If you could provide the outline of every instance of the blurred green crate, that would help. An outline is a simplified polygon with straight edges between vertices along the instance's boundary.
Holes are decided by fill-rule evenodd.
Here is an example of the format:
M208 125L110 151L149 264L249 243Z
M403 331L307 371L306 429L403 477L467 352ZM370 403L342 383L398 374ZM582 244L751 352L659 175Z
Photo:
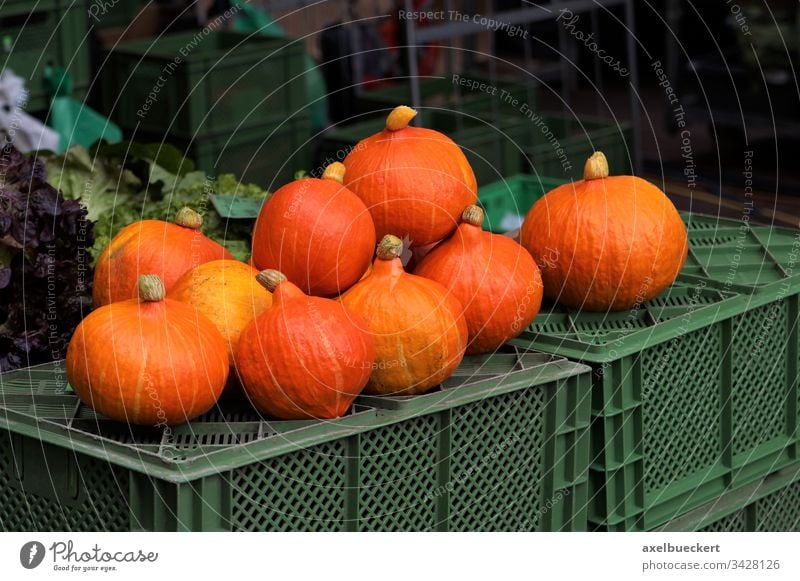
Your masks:
M690 252L681 275L681 281L692 282L704 280L720 289L741 293L768 293L776 297L785 295L800 284L800 230L759 225L747 222L697 214L683 213L683 217L689 229Z
M89 47L86 37L87 21L86 0L40 0L35 3L28 1L13 0L0 3L0 41L2 48L0 59L0 70L9 68L17 75L25 79L28 92L28 100L24 110L28 112L43 112L49 107L49 98L45 91L43 78L45 67L51 65L64 67L72 78L75 86L73 97L85 93L90 80Z
M561 179L525 174L518 174L479 188L478 199L484 210L484 219L483 228L496 233L502 233L518 229L530 208L549 191L566 182Z
M165 35L158 38L127 42L113 48L101 72L103 84L101 110L124 129L158 133L183 138L218 135L282 120L293 116L306 101L303 73L304 44L298 42L228 31L192 32Z
M87 5L88 21L90 26L94 26L100 29L116 27L127 27L135 20L143 5L143 0L114 0L113 2L108 0L90 0Z
M532 325L514 344L559 355L593 366L592 441L592 464L590 468L590 526L605 530L649 530L723 494L729 488L747 484L798 460L798 293L788 296L778 304L766 296L735 295L711 288L701 281L697 286L674 285L657 298L628 312L582 313L556 307L544 307Z
M432 107L455 110L472 114L488 120L489 116L506 115L517 115L523 104L532 110L536 110L538 82L505 76L499 76L492 80L489 76L468 74L459 76L467 81L463 84L454 83L452 77L420 78L420 88L421 106L425 108ZM404 80L392 84L362 91L358 98L359 110L363 113L371 113L380 112L384 114L399 105L412 105L410 81ZM469 85L474 82L486 84L482 91L480 85L473 87Z
M756 483L728 493L713 501L659 527L658 531L715 532L800 532L800 466L796 465L773 474Z
M584 162L596 151L602 151L608 158L611 175L629 175L633 173L631 148L633 143L631 125L626 122L618 122L588 117L578 117L549 113L543 113L533 119L522 118L518 121L526 127L527 140L525 153L527 157L523 163L525 172L567 180L578 180L583 178Z
M269 421L232 400L191 423L169 430L135 427L99 418L67 391L62 362L0 374L0 527L4 530L242 530L586 530L590 369L553 356L509 349L495 355L469 358L442 388L419 398L365 398L344 417L333 421Z
M516 118L505 116L495 120L477 118L466 113L437 109L419 110L421 126L439 131L451 138L461 147L470 163L479 185L494 182L501 178L522 172L522 145L525 141L528 129ZM361 140L382 130L385 125L385 116L369 118L356 124L331 128L322 135L322 156L324 165L333 161L342 161L350 150Z

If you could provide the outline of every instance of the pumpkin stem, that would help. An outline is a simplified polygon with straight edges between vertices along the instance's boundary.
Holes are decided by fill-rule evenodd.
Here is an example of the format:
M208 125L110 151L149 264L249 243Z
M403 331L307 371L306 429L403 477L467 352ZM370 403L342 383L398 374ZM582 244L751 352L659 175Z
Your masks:
M405 105L401 105L392 110L392 112L388 115L386 123L386 129L390 131L396 131L406 128L410 122L417 114L415 110Z
M196 230L200 229L203 223L202 215L188 207L182 207L176 214L175 223L180 226Z
M157 274L147 274L138 276L138 292L140 300L146 302L158 302L163 300L166 295L166 290L162 280Z
M329 179L337 182L343 184L344 175L345 175L346 168L344 164L340 162L333 162L326 167L322 175L322 179Z
M609 176L609 169L607 159L603 153L599 151L597 151L590 156L587 160L584 167L584 180L588 180L605 178Z
M267 269L260 272L256 275L256 281L273 294L280 284L289 279L282 273L273 269Z
M382 260L392 260L401 256L403 249L403 244L402 240L395 236L388 234L383 237L377 248L377 257Z
M477 227L481 227L483 222L484 217L484 213L482 209L475 205L470 205L465 208L462 214L462 221Z

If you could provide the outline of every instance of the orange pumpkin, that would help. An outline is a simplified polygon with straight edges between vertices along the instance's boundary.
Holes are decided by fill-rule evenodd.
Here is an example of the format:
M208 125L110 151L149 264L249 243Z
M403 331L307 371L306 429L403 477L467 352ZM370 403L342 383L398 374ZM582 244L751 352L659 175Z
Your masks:
M255 226L252 242L253 262L257 269L278 269L292 282L310 294L322 296L336 295L353 285L361 277L371 260L376 240L375 229L370 215L362 200L341 184L346 168L337 161L327 167L321 179L309 178L298 179L278 189L263 206ZM329 249L320 253L321 248Z
M189 208L183 208L177 212L174 224L158 220L146 220L133 223L120 230L103 251L97 261L93 286L93 301L95 307L136 297L138 276L144 273L155 273L160 277L169 291L178 279L191 268L208 261L233 257L224 247L201 234L202 216Z
M227 344L231 363L240 334L251 321L272 304L272 295L256 281L257 271L249 265L238 261L225 259L207 262L196 267L184 274L175 284L169 294L170 298L192 305L210 319L221 333Z
M658 295L675 280L683 266L688 252L688 238L685 226L673 204L660 189L645 180L632 176L609 177L608 163L602 152L597 152L586 162L583 180L557 187L538 201L527 214L520 233L520 242L532 255L541 269L545 296L566 306L589 311L626 310Z
M364 201L373 217L378 238L392 234L408 240L410 246L424 246L445 238L456 228L460 214L465 206L474 203L477 198L477 183L472 169L460 148L448 137L437 131L407 125L417 113L411 107L399 106L390 113L384 130L361 141L348 155L344 161L347 171L344 184Z
M509 237L482 231L483 212L479 207L472 205L466 208L462 217L463 221L453 236L426 255L414 272L418 275L437 281L446 287L462 304L469 332L468 354L491 353L524 330L535 319L541 305L543 290L539 269L527 251Z
M165 297L166 291L163 283L157 275L142 275L138 279L139 298L116 302L94 310L78 326L69 344L66 359L66 371L70 384L83 402L108 418L129 423L156 426L178 424L192 419L207 411L215 404L228 379L229 363L225 342L213 323L191 306Z
M329 299L307 296L277 270L264 270L257 278L273 295L273 305L252 321L240 337L236 352L236 366L246 392L256 407L269 416L280 419L335 418L344 414L368 381L375 358L375 350L371 336L361 328L365 324L340 303Z
M400 257L403 245L399 238L388 234L381 241L371 273L345 293L340 300L366 322L366 328L374 337L377 350L376 365L364 393L383 395L408 395L425 393L447 379L462 361L466 347L468 332L459 302L440 283L405 272Z

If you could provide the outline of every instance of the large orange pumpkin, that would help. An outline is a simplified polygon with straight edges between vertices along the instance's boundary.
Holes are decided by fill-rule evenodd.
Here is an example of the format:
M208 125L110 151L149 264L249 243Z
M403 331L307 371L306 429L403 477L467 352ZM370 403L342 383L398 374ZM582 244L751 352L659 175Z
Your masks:
M278 269L292 282L310 294L322 296L336 295L350 287L361 277L371 261L376 241L375 229L372 219L363 202L341 183L346 168L340 162L334 162L325 169L322 179L304 178L296 180L278 189L263 206L255 226L252 242L253 264L259 269Z
M424 257L414 273L441 283L456 297L463 307L469 333L468 354L491 353L524 330L535 318L541 305L543 290L539 269L527 251L509 237L482 231L483 211L472 204L464 211L461 224L452 237L435 248Z
M229 361L225 342L213 323L191 306L165 297L166 291L160 278L155 275L142 275L138 279L139 298L116 302L94 310L78 326L69 344L66 359L66 371L70 384L83 402L108 418L129 423L156 426L178 424L190 420L207 411L215 404L226 383L229 371Z
M462 361L467 343L468 331L459 302L440 283L421 277L406 273L400 260L403 244L396 236L388 235L381 240L371 273L345 293L340 300L366 322L366 328L374 337L377 350L376 365L364 393L383 395L408 395L425 393L447 379Z
M417 111L401 105L390 113L384 130L361 141L348 155L344 161L347 170L344 183L364 201L373 217L378 238L392 234L407 240L411 246L424 246L445 238L456 228L460 214L466 206L477 200L477 183L472 169L462 151L450 138L434 130L409 126Z
M272 296L255 278L259 272L249 265L235 260L224 259L204 263L185 273L175 284L169 294L171 298L193 306L213 322L226 341L228 347L231 363L240 334L249 323L272 303Z
M590 311L625 310L655 297L674 281L682 268L688 252L688 239L685 226L673 204L658 187L635 176L609 176L607 160L601 152L597 152L586 162L583 180L557 187L537 202L528 213L521 229L520 242L532 255L541 269L545 296L569 307Z
M238 371L246 392L256 407L270 416L280 419L335 418L344 414L369 380L375 357L375 348L370 334L362 329L364 323L340 303L330 299L308 296L276 270L264 270L257 278L273 295L273 305L252 321L240 336L235 358Z
M103 251L97 261L93 286L93 301L95 307L136 297L137 281L140 274L151 273L159 275L169 291L177 280L190 269L208 261L233 257L224 247L201 234L202 216L189 208L182 208L177 212L174 224L158 220L144 220L128 225L117 234Z

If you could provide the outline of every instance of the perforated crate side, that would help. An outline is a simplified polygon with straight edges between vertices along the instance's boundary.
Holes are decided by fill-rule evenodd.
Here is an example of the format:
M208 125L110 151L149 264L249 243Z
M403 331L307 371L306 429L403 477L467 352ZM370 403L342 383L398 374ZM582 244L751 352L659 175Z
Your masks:
M796 482L759 500L754 503L755 517L754 530L758 532L800 532L800 482Z

